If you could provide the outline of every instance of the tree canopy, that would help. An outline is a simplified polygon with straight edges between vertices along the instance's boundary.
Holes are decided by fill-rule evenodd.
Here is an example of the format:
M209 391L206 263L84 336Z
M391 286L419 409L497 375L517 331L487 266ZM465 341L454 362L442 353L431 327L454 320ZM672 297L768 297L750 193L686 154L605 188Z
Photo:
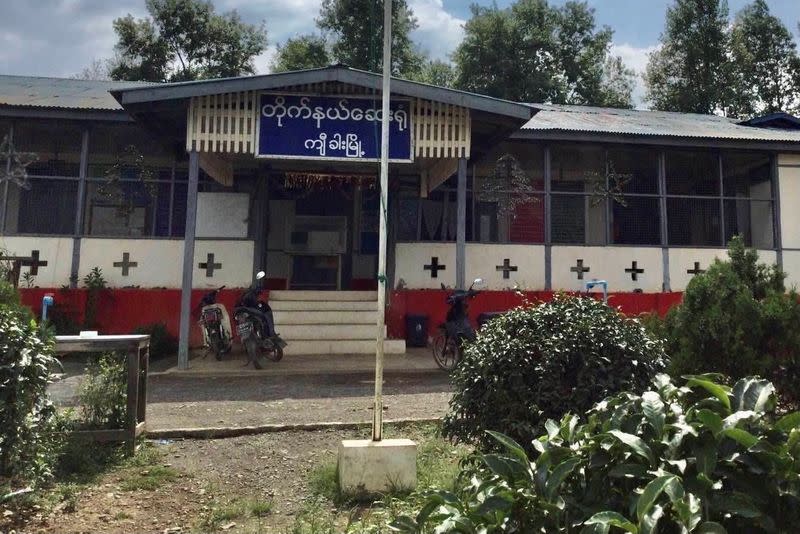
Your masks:
M633 72L623 66L621 59L609 62L612 30L606 26L597 28L593 9L585 2L569 1L560 7L551 6L546 0L518 0L508 8L472 6L472 16L465 26L465 36L454 55L457 71L456 85L463 89L517 101L586 104L605 106L632 107Z
M149 17L137 19L130 15L114 20L113 27L117 35L116 56L112 61L110 73L113 80L175 81L236 76L255 73L254 58L266 48L267 40L265 26L244 23L236 11L218 14L209 0L145 0Z
M762 113L770 113L778 111L797 111L800 97L800 61L792 35L780 19L771 14L765 0L756 0L738 13L731 30L730 54L734 67L734 89L730 104L730 113L737 116L747 117Z
M675 0L674 4L667 9L666 28L660 39L660 48L651 54L645 77L647 89L646 97L654 109L701 113L710 113L724 106L730 79L729 66L726 55L728 40L726 29L728 22L728 9L726 0Z
M383 26L383 2L376 0L323 0L319 17L316 22L319 29L328 35L331 40L332 57L338 62L356 68L375 72L379 72L382 68ZM392 4L392 74L396 76L411 77L418 72L423 63L423 56L417 49L410 36L411 31L417 28L417 21L406 0L394 0Z
M330 64L330 56L327 43L323 37L313 34L307 34L295 38L291 38L277 48L276 56L271 66L272 72L283 72L324 67Z

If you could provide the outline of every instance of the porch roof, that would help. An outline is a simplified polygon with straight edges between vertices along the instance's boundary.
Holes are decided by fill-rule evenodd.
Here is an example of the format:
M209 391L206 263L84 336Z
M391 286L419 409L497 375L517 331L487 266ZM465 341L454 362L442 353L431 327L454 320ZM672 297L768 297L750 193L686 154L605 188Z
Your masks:
M341 65L334 65L327 67L273 74L182 82L136 87L112 88L110 92L124 108L148 103L224 93L274 89L325 82L337 82L381 91L381 75ZM536 111L533 107L527 104L509 101L453 89L445 88L399 78L392 78L391 93L465 107L474 110L521 120L528 120Z

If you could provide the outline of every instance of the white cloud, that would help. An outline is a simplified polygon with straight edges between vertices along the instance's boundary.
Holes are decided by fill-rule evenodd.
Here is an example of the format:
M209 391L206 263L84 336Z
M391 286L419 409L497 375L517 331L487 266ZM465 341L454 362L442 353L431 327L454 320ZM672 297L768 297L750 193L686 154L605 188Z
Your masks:
M463 27L465 20L458 18L447 12L444 8L442 0L410 0L409 5L418 20L418 27L413 34L414 40L418 42L423 51L427 52L432 58L446 60L462 40L464 32Z
M659 45L653 45L645 47L638 47L625 43L620 44L612 44L610 51L611 55L621 57L624 63L636 73L635 84L633 94L634 102L637 108L643 107L643 100L645 92L643 77L651 53L658 49Z

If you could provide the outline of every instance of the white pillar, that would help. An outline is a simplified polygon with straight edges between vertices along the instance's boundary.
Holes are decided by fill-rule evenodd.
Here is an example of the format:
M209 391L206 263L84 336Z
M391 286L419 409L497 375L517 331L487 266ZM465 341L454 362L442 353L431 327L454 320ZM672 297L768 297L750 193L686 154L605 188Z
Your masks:
M192 150L189 154L189 176L187 192L186 220L184 242L184 251L182 283L179 340L178 365L179 369L189 369L189 340L191 324L191 297L193 281L195 237L197 204L199 165L199 157L196 150Z

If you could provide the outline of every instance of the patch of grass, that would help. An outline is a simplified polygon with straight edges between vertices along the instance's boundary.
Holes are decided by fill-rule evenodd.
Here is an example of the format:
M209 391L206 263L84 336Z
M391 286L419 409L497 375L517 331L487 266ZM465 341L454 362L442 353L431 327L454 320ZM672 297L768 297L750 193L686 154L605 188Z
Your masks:
M140 490L149 491L153 491L166 484L173 482L179 476L179 472L171 467L159 466L154 466L140 471L131 471L124 473L119 487L124 491L136 491Z
M123 511L119 511L121 512L116 513L113 517L114 520L119 521L128 519L132 519L132 516L127 513Z
M217 532L221 526L234 520L253 519L260 519L267 516L273 512L273 505L272 501L264 500L253 498L237 498L231 501L223 503L213 503L210 511L202 517L199 528L203 532Z
M153 491L176 480L182 473L169 466L161 464L165 454L152 445L143 443L135 455L125 461L126 470L122 470L120 488L125 491Z
M417 443L417 468L418 482L416 490L410 492L406 490L391 490L385 495L344 495L339 491L336 458L327 458L310 471L308 478L309 498L306 502L304 509L297 517L290 534L323 534L343 532L353 534L386 532L387 523L398 515L411 513L422 505L421 493L432 488L453 489L459 472L459 463L473 451L470 447L454 444L441 437L439 424L413 424L387 425L384 430L386 438L401 437L410 438Z

